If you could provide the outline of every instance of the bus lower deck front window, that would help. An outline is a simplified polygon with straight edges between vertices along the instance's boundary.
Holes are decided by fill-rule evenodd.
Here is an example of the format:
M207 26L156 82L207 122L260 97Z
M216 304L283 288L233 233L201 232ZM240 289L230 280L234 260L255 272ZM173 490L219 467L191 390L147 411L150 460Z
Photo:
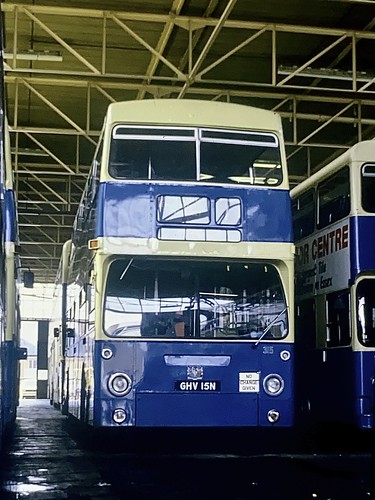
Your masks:
M148 260L147 259L117 259L110 264L107 277L104 313L104 331L108 336L129 338L136 337L155 339L169 338L212 339L282 339L288 334L288 315L282 284L276 268L270 265L255 263L227 263L199 261Z

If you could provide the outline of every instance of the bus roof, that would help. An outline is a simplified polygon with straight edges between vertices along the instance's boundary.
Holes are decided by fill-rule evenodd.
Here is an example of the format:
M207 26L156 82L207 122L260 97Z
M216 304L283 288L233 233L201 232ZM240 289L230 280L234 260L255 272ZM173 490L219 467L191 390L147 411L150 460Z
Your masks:
M165 126L171 125L190 126L199 126L244 129L275 132L282 138L282 122L279 114L272 111L239 104L201 100L177 99L152 99L146 100L119 102L110 104L107 113L107 124L120 123L151 124Z
M292 198L295 198L308 189L314 186L319 182L323 180L331 174L338 170L343 166L353 162L360 162L362 163L371 161L375 162L375 140L369 140L367 141L362 141L357 143L331 162L292 189L290 193Z

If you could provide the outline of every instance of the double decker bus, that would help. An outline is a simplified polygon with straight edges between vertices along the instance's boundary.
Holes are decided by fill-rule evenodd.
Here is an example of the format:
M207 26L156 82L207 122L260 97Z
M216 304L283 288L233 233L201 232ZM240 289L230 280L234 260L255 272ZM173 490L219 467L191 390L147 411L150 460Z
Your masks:
M20 347L20 316L19 301L20 270L21 266L19 255L17 251L19 246L16 196L14 188L11 155L10 138L5 103L3 69L2 50L0 50L0 181L0 280L0 421L1 437L5 436L15 422L19 393L19 360L27 358L27 350ZM3 48L2 29L1 34L1 49ZM2 16L0 16L0 23L2 23Z
M61 260L60 314L53 328L50 392L52 404L85 423L97 427L231 427L291 427L294 420L294 251L290 197L281 120L276 113L243 105L195 100L157 99L110 104L74 225L71 241L66 243Z
M306 411L304 417L313 423L326 424L347 424L359 429L374 429L375 325L375 141L364 141L358 143L329 164L291 190L296 248L296 346L300 366L297 370L299 380L303 381L301 405Z
M5 124L3 104L3 89L0 90L1 95L0 108L1 117L0 126L0 204L1 202L0 211L0 346L5 338L5 299L6 295L5 266L5 229L4 210L5 202L5 144ZM3 431L4 426L3 419L3 386L2 382L3 378L2 374L4 363L1 355L0 357L0 444L2 443ZM0 62L1 82L3 82L3 69L2 52L0 55Z
M21 322L20 307L21 263L19 253L19 239L16 194L14 188L9 131L7 121L5 117L4 128L4 142L5 178L3 206L4 254L3 268L4 276L4 295L3 299L4 307L4 335L2 343L2 357L3 367L2 371L3 383L3 423L5 428L11 426L15 421L19 395L19 380L20 370L19 361L27 358L27 350L20 347L20 330Z

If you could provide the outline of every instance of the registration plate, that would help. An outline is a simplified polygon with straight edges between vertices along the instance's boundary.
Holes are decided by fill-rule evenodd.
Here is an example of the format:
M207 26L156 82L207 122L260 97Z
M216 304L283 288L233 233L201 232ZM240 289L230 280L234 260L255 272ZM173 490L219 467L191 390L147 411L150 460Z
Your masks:
M190 392L215 392L220 391L220 381L202 381L204 380L194 381L190 380L186 381L180 381L175 381L175 390L179 391Z

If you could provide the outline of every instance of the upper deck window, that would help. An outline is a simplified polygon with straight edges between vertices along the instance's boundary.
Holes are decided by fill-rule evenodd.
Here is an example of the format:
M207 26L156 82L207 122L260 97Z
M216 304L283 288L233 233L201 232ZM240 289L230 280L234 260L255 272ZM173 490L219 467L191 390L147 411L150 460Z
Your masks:
M108 169L111 176L121 179L140 180L167 180L198 181L216 183L271 185L279 185L283 178L278 137L272 133L174 127L135 127L119 125L113 128Z
M362 167L361 176L361 194L362 208L366 211L371 213L375 213L375 195L374 197L375 189L375 164L367 164Z
M345 166L326 180L319 184L317 190L318 216L317 227L320 229L325 227L343 218L349 214L350 210L350 196L349 173L349 167Z
M301 194L298 198L294 199L292 203L293 216L294 234L297 241L309 235L314 231L315 227L315 194L313 189L309 189L306 193Z

